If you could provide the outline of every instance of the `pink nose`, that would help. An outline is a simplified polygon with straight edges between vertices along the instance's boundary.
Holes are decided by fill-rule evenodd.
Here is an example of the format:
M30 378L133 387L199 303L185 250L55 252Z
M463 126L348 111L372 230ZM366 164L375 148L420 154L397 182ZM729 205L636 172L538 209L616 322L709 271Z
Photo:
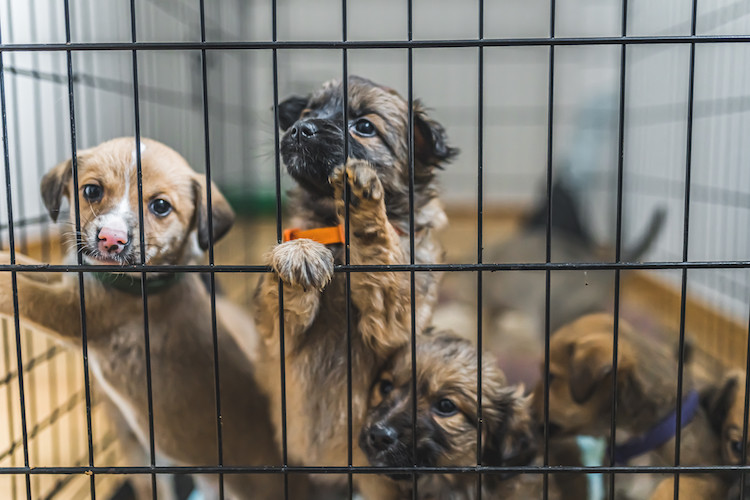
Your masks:
M100 251L104 253L119 254L128 242L128 237L126 232L105 227L98 232L98 246Z

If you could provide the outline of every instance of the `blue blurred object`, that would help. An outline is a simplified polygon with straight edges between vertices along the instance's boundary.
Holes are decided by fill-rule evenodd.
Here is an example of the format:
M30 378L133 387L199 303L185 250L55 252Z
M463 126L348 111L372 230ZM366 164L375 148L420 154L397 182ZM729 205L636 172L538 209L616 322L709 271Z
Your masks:
M580 450L581 461L584 466L602 466L607 444L606 439L580 435L576 438L578 446ZM604 478L602 474L587 474L588 490L588 500L604 500Z

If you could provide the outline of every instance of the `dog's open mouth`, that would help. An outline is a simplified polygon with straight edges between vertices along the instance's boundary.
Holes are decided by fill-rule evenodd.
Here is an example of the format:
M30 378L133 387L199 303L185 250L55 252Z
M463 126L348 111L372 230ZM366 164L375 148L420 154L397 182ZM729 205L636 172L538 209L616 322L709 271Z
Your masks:
M102 254L97 250L91 250L87 249L82 253L84 262L91 265L125 265L132 264L126 256L119 255L119 254L111 256L106 256Z

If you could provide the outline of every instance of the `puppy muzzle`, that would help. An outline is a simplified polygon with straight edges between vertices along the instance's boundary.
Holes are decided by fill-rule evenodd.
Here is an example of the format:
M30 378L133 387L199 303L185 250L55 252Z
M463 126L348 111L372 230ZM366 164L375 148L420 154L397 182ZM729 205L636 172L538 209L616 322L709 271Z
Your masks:
M287 130L281 141L280 148L281 155L288 172L302 187L320 195L332 196L333 190L328 181L329 176L335 167L344 163L343 130L339 123L334 119L303 119L298 121Z
M370 464L376 467L401 467L408 468L414 465L410 441L407 437L400 435L397 429L389 425L381 423L375 423L362 429L359 440L360 447L365 453ZM389 473L385 475L394 480L406 480L411 478L410 473Z

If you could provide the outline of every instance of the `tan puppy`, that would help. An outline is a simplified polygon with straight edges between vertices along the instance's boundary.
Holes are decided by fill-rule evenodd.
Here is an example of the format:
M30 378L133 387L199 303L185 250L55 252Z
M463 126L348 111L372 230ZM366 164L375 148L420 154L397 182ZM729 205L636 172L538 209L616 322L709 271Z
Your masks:
M412 424L412 384L411 345L407 344L400 348L386 364L373 385L371 392L368 413L359 437L359 444L372 466L397 467L425 466L430 467L477 465L477 405L478 358L476 349L466 340L444 333L426 333L417 337L416 363L418 399L415 437ZM507 385L504 376L491 356L484 356L482 362L482 465L509 466L526 465L534 458L535 450L527 398L522 396L523 388ZM477 477L470 474L421 474L418 481L417 491L419 499L454 500L475 498L477 490ZM367 499L413 499L412 476L408 474L363 477L360 482L361 491ZM482 483L483 498L505 498L514 491L517 481L498 475L486 474ZM416 440L416 457L413 452Z
M561 328L552 336L550 344L549 417L551 437L583 434L605 437L609 435L612 399L613 355L613 337L614 318L606 313L585 316ZM659 423L671 419L673 423L676 403L677 363L673 351L637 333L622 319L619 324L617 379L617 413L616 418L618 445L616 453L625 463L640 456L647 457L654 465L672 465L674 457L674 433L653 433ZM698 402L697 395L692 389L689 369L685 368L683 387L684 393L680 465L707 465L719 463L719 445L705 411ZM543 415L544 382L540 381L534 391L534 407L537 415ZM642 446L629 439L641 437L647 442Z
M140 247L139 238L135 139L122 137L78 153L79 193L73 191L71 159L60 164L44 177L41 191L52 218L56 219L63 197L80 202L81 246L77 249L86 264L139 264L142 251L147 264L188 264L194 259L195 235L200 248L206 249L209 241L207 205L205 199L205 177L193 171L180 155L163 144L145 138L141 145L145 249ZM216 465L218 460L216 402L210 298L197 273L174 274L152 273L147 280L154 433L157 462L162 465ZM142 445L148 451L149 429L144 328L140 273L125 275L85 272L84 277L87 334L90 369ZM280 460L273 442L266 401L254 378L253 361L242 355L231 334L254 340L251 318L219 297L216 302L224 465L280 465ZM77 273L18 273L18 303L21 316L67 344L80 349L81 335L78 277ZM282 488L280 475L224 475L228 498L278 499ZM219 191L212 186L213 240L218 240L232 225L233 212ZM13 314L10 272L0 273L0 313ZM207 498L217 498L218 477L201 473L195 476ZM75 247L68 259L75 260Z
M355 76L348 79L348 123L343 123L343 82L330 81L308 97L290 98L279 105L280 124L285 133L280 146L286 168L299 185L290 195L290 208L295 224L304 230L341 224L344 215L342 166L346 164L352 193L350 237L351 264L409 264L409 104L393 90ZM333 274L333 264L345 262L344 245L323 246L310 240L292 240L275 248L268 259L275 272L264 277L257 291L256 321L265 346L263 379L272 398L272 410L276 416L281 408L278 291L278 278L284 282L284 326L289 455L293 462L305 465L347 465L347 306L346 277L343 273ZM371 382L382 362L410 336L409 273L351 272L351 304L354 464L367 465L356 445ZM415 263L434 263L442 261L442 250L434 234L447 220L436 194L435 171L457 153L448 146L443 127L428 118L419 103L414 102L414 199ZM439 273L416 273L416 319L418 331L428 324L437 295ZM280 425L276 434L281 444Z

